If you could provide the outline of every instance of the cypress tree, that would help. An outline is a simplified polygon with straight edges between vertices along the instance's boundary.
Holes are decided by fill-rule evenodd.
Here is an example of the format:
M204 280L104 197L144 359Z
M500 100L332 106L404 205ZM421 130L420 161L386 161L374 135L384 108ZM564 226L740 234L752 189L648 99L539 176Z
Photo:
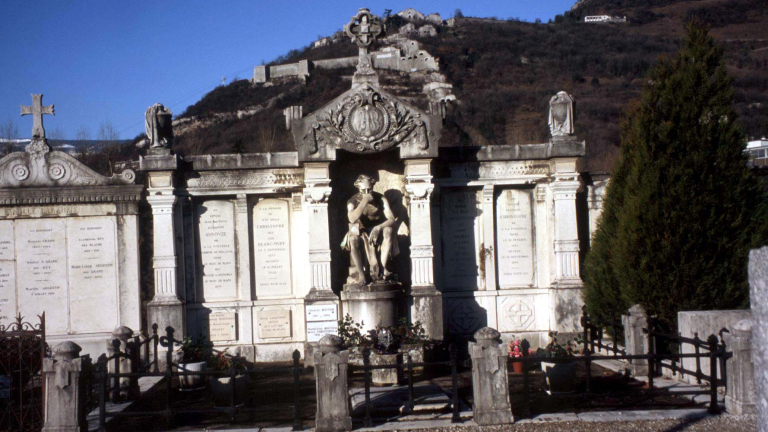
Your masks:
M737 116L732 106L733 92L721 49L703 26L689 22L682 48L674 58L661 58L649 74L640 100L629 112L622 124L622 158L606 191L603 216L585 264L585 301L590 311L599 318L614 320L631 305L638 302L670 328L675 328L677 311L741 308L748 306L747 260L749 249L766 244L768 206L764 187L746 166L745 137L736 123Z

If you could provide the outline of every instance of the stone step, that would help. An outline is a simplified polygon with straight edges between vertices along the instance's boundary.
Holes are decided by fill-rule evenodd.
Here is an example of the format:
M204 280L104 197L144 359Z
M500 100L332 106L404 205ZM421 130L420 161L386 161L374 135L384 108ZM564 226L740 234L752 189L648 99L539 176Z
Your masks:
M451 408L451 399L438 385L414 385L414 399L415 405L413 411L409 413L407 408L408 396L408 386L378 387L371 387L370 391L371 407L371 415L377 417L408 414L413 415L425 415L450 412ZM365 412L365 392L363 388L354 388L349 390L353 417L364 416Z

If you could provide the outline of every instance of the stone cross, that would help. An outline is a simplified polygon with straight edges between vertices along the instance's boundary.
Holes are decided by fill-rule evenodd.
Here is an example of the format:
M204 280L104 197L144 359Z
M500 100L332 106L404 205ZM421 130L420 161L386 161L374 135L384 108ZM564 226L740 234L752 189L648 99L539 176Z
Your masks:
M32 94L33 102L33 106L27 106L21 105L20 116L29 115L33 115L33 120L32 139L45 139L45 131L43 125L43 115L46 114L55 115L54 110L54 105L44 106L42 104L42 94Z
M368 49L375 39L379 37L384 31L384 27L379 18L371 14L367 8L361 8L358 12L345 27L345 33L351 38L352 42L357 44L360 50L360 56L368 54Z

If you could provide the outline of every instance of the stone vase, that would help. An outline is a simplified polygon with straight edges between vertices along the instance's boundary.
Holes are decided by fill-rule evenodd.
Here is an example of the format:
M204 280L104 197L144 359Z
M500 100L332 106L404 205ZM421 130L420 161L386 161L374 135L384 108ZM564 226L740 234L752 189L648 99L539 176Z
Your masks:
M546 376L547 386L548 384L548 394L557 393L574 393L576 389L576 376L577 364L576 362L566 363L559 363L541 362L541 367Z
M215 376L210 378L210 387L214 397L214 403L215 407L227 407L231 406L231 393L232 389L230 377L221 377ZM243 374L235 376L235 406L243 406L247 400L248 378L247 374Z
M203 389L205 382L202 375L179 375L180 389L186 391ZM203 362L179 363L178 373L193 372L205 372L207 368L207 364L204 360Z
M385 386L396 385L400 382L401 373L400 368L389 368L385 369L372 369L372 382L374 386ZM383 354L371 353L370 362L372 366L395 365L402 365L402 353L392 354Z

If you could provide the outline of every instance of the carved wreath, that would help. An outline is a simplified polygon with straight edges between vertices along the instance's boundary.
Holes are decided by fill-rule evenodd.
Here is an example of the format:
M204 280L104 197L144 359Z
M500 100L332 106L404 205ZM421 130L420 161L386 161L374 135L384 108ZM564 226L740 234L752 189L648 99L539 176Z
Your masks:
M408 144L417 144L422 151L428 147L426 127L419 114L402 108L395 102L370 88L367 88L340 101L335 108L328 110L327 116L313 125L313 138L312 153L317 152L317 146L326 137L332 143L346 150L357 153L380 152L402 142L408 138Z

